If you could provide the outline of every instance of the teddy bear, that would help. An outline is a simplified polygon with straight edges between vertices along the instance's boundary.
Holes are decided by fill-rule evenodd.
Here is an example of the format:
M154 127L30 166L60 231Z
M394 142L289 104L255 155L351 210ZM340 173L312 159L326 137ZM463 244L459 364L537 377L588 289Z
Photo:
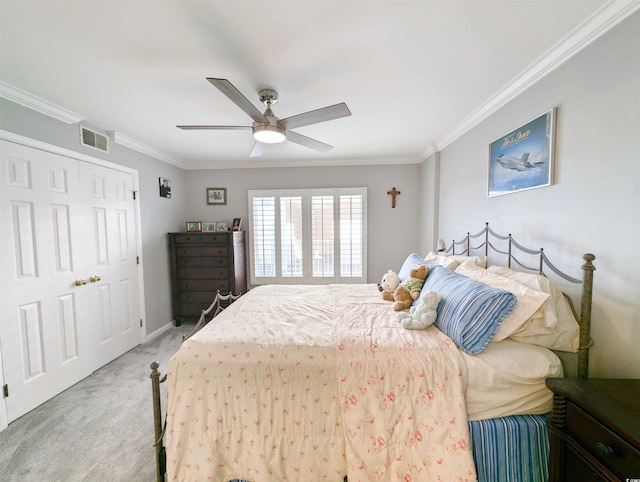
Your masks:
M382 293L383 299L390 301L395 301L393 308L397 312L409 308L413 302L419 297L421 289L428 274L428 268L426 264L416 264L411 270L408 277L403 281L400 284L395 290L391 291L384 290Z
M411 307L409 312L403 311L397 314L398 320L404 328L411 329L425 329L435 322L437 314L437 308L441 299L441 295L434 291L429 290L422 293L420 300L420 304Z
M392 270L388 270L388 272L384 274L381 280L377 285L378 290L382 292L386 290L392 292L397 288L400 282L398 275Z

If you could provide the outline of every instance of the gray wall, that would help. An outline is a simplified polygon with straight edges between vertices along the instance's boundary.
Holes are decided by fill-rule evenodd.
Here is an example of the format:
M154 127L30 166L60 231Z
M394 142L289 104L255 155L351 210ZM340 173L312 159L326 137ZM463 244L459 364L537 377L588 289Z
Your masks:
M225 221L230 225L233 218L243 217L243 230L247 230L248 210L248 190L256 189L348 187L366 187L368 203L368 253L367 273L369 282L377 282L388 269L398 270L407 254L417 249L418 227L416 220L416 208L420 197L419 164L411 165L285 168L187 171L185 179L189 190L184 195L188 204L184 214L192 220L207 222ZM207 187L227 187L227 206L212 206L206 204L205 193ZM391 208L391 196L386 194L393 186L402 193L397 197L396 208Z
M640 240L640 188L640 13L636 13L506 106L442 151L439 181L439 223L421 226L421 242L424 251L433 247L427 243L434 233L448 241L480 230L486 221L499 233L512 233L515 239L527 246L543 247L555 265L581 278L582 253L590 252L598 256L595 262L592 336L595 341L590 358L590 376L640 378L640 258L636 255ZM490 142L552 107L558 107L555 184L548 187L490 198L486 196L488 146ZM435 159L430 157L421 167L422 183L434 183Z

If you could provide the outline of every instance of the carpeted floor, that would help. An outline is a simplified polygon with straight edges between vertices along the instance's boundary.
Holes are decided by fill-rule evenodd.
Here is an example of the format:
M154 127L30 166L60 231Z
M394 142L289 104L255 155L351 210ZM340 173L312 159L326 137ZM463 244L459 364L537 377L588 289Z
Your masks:
M9 425L0 435L0 480L7 482L72 482L76 481L111 482L154 481L156 476L150 375L150 364L154 361L160 362L160 370L164 375L170 356L178 350L183 337L194 325L184 324L179 327L173 327L155 339L132 350L100 369L90 376ZM163 383L162 403L165 410L166 392Z

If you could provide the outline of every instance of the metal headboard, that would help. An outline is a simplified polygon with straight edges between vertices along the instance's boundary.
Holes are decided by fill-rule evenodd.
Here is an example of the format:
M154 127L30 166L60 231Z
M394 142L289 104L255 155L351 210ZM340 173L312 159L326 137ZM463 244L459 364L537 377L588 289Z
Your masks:
M438 249L452 254L471 256L484 248L484 255L488 258L493 252L507 256L507 267L511 268L513 263L526 270L533 271L546 277L545 269L547 268L559 277L571 283L582 285L582 290L580 308L580 315L576 313L572 300L565 294L575 317L580 327L580 336L578 352L578 362L577 373L579 378L588 378L589 349L593 344L590 334L593 280L593 273L596 269L592 262L596 259L592 253L583 254L584 263L581 267L583 274L582 280L570 276L559 269L550 262L543 249L531 249L523 246L513 239L511 234L503 235L495 232L489 227L489 223L485 223L484 229L474 235L469 233L460 241L453 240L447 248L442 241ZM538 267L528 266L518 258L519 253L538 257ZM507 242L507 250L498 249L493 242L494 239ZM478 245L471 245L477 241Z

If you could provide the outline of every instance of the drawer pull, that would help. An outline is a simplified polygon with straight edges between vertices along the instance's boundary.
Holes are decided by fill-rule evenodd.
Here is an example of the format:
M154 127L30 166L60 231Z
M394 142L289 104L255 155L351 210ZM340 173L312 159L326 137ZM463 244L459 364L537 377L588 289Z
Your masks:
M613 449L609 446L608 446L601 442L597 442L595 445L596 452L601 456L604 458L610 457L614 453Z

